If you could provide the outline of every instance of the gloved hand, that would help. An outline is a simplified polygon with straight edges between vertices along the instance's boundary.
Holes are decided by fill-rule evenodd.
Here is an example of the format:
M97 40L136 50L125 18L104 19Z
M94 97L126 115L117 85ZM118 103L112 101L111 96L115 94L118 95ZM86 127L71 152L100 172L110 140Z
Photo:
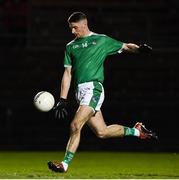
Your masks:
M150 45L145 44L141 44L139 47L138 51L140 52L138 53L148 53L152 51L152 47L148 46Z
M65 119L66 118L68 114L66 108L67 104L67 100L63 98L60 98L57 104L56 105L53 109L55 112L55 118L58 119Z

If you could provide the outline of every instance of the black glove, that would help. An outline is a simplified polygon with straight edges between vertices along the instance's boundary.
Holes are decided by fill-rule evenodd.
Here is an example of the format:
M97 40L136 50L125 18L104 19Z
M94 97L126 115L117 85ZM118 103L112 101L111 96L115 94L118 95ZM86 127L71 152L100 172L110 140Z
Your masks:
M55 112L55 118L58 119L65 119L66 118L68 114L66 108L67 104L67 100L63 98L60 98L57 104L56 105L53 109Z
M138 50L140 54L141 53L148 53L152 51L152 47L150 47L150 46L146 44L141 44L143 45L140 45Z

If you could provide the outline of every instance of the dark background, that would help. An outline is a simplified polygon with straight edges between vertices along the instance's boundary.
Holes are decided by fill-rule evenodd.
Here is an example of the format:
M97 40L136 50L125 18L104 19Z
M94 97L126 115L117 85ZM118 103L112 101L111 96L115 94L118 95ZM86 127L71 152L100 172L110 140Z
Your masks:
M56 100L59 98L59 87L63 71L63 58L65 45L73 39L66 20L73 11L82 11L88 16L90 29L95 32L105 34L124 42L133 42L137 44L147 43L153 47L153 52L147 55L133 54L121 54L108 57L105 63L105 80L104 85L106 98L102 108L106 124L117 123L132 127L136 121L142 121L147 127L156 131L159 137L159 141L143 141L133 137L129 137L103 140L96 138L88 127L84 127L80 146L79 150L106 150L129 151L179 151L178 113L179 109L179 16L179 1L175 0L130 0L126 1L120 0L92 0L88 1L36 0L0 0L0 7L0 122L0 149L5 150L64 150L69 136L69 125L72 118L77 107L74 98L72 87L70 91L68 108L69 112L69 117L66 121L55 120L52 112L44 113L37 111L33 105L33 99L36 93L43 90L49 91L54 95Z

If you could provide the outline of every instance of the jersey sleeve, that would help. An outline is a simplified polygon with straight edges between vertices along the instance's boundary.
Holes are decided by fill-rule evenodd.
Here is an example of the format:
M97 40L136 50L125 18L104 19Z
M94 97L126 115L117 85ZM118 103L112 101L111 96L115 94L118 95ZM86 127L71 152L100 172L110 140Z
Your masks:
M70 55L69 49L70 48L66 47L64 58L64 67L67 67L72 66L72 63Z
M107 55L111 55L119 53L123 52L122 51L123 42L116 40L108 36L105 36L105 47L107 54Z

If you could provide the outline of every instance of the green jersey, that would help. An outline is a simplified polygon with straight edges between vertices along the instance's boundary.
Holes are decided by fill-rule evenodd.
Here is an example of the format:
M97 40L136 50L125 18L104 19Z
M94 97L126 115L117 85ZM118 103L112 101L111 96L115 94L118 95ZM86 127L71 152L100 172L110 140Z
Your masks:
M107 36L94 33L89 34L91 35L81 38L75 39L69 43L67 44L65 54L64 61L64 65L65 67L72 66L72 73L74 80L75 86L76 86L81 83L93 81L97 81L103 83L104 79L104 66L103 66L105 58L109 55L120 53L122 48L123 43Z

